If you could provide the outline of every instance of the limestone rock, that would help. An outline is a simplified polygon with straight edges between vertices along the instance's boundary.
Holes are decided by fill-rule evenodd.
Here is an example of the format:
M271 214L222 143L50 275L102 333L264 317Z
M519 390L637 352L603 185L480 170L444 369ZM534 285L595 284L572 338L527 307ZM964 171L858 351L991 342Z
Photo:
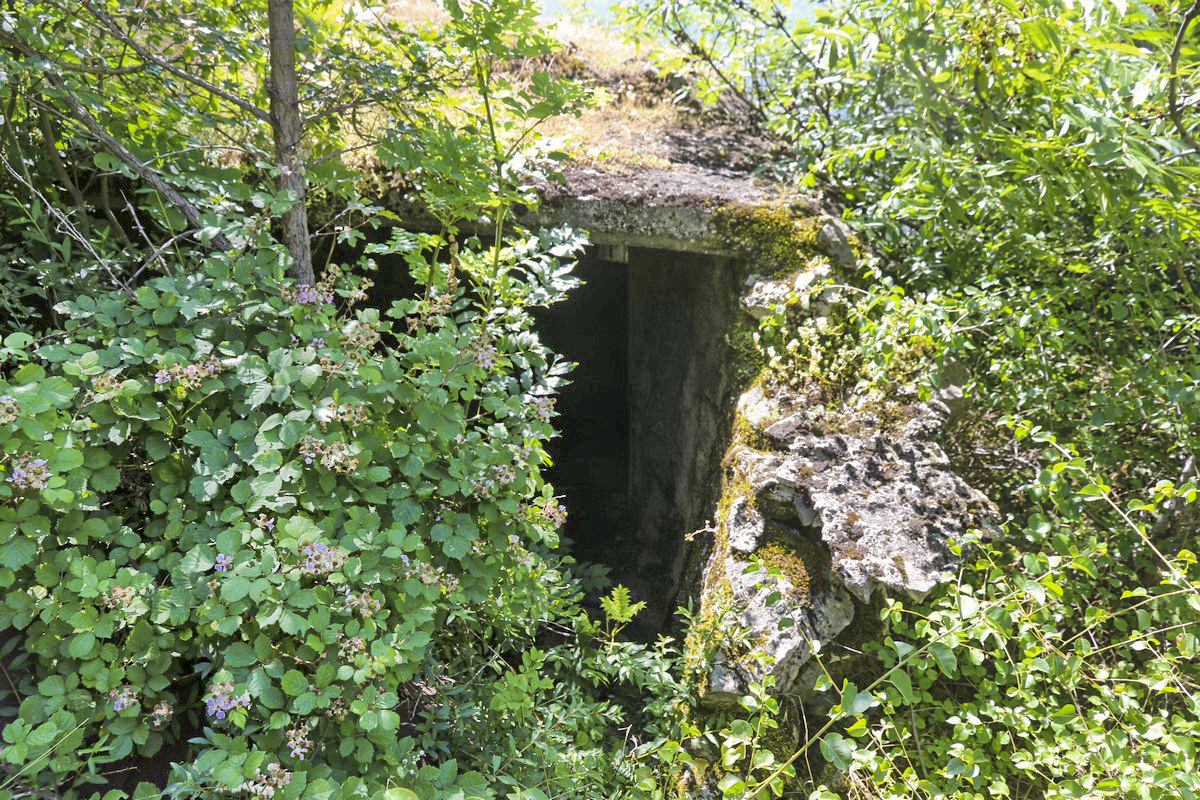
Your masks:
M756 383L739 397L736 408L738 416L753 428L761 430L769 420L778 415L779 411L777 401L765 393L761 384Z
M774 311L776 307L784 305L791 294L790 282L763 279L752 276L753 281L750 285L748 290L741 300L744 309L755 319L762 319Z
M732 503L725 522L728 541L731 549L746 554L752 553L758 546L761 535L764 530L764 524L760 515L751 507L749 497L740 497Z
M818 233L818 243L827 252L837 265L845 269L853 269L857 264L857 258L852 243L854 235L848 226L841 220L829 217Z
M761 319L772 313L779 307L803 293L808 291L819 281L830 276L833 270L829 260L818 256L808 261L805 269L784 279L768 279L758 275L751 275L746 282L747 290L741 299L742 308L756 319ZM816 298L818 315L825 314L838 298L836 290L825 290Z
M705 689L702 699L706 706L713 708L732 708L736 706L742 693L744 678L736 674L736 668L730 665L722 655L718 654L711 668L708 685Z
M854 595L866 603L877 585L919 597L948 576L958 566L949 545L971 525L986 527L994 522L994 508L987 499L949 470L947 456L934 439L949 411L937 401L912 407L911 418L895 431L883 432L865 425L859 433L811 433L812 426L802 409L771 424L763 432L770 442L788 453L766 455L745 448L736 454L736 469L746 477L754 496L775 500L789 497L794 515L780 521L819 526L820 538L830 550L833 571ZM747 514L742 516L738 530L739 549L745 551L754 537Z
M804 670L812 656L814 640L829 646L852 623L857 603L869 604L878 589L919 597L953 574L958 562L950 547L969 527L988 528L996 524L996 507L953 472L937 438L951 412L939 399L902 406L884 425L877 412L849 409L837 415L785 392L772 393L759 384L745 391L737 406L741 422L759 433L753 447L743 442L728 454L725 462L732 476L720 524L719 547L711 554L706 574L719 576L732 596L732 606L740 624L751 630L752 655L714 668L709 702L730 701L748 682L773 674L777 692L810 695L816 672Z
M754 569L754 563L731 555L726 558L725 568L740 614L740 623L756 634L757 649L767 657L764 670L752 669L749 678L760 682L765 674L773 674L777 691L789 692L804 664L812 657L812 641L828 642L849 625L854 615L853 600L838 582L818 581L813 575L813 584L806 587L796 587L787 575L777 576Z

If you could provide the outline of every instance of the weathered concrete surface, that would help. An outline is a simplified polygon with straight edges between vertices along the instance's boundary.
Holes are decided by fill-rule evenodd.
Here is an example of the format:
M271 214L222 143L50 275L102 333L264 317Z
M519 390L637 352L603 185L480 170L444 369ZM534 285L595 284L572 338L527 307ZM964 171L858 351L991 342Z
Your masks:
M748 682L772 674L777 692L805 695L816 674L806 667L818 642L827 646L852 624L857 608L867 608L877 591L920 597L951 576L959 563L951 545L970 527L989 529L998 519L994 504L954 473L936 438L952 413L943 401L896 403L889 414L850 402L834 412L809 397L761 380L742 394L737 403L738 440L725 457L727 476L720 531L706 566L704 591L710 598L724 595L739 623L750 630L751 652L737 659L728 658L714 668L704 702L717 707L735 701ZM743 310L758 319L829 274L828 262L816 257L805 272L770 281L751 279L742 298ZM827 289L808 308L816 319L841 301Z
M644 594L675 600L688 552L683 534L705 524L713 498L713 466L718 463L723 449L724 403L731 393L731 367L723 336L737 313L738 280L728 259L692 254L634 249L629 268L629 371L630 501L636 545L636 572L653 585L644 587ZM662 631L674 610L668 605L649 618L656 632Z
M690 164L674 164L667 168L632 167L619 164L606 165L568 164L562 168L562 181L548 181L536 187L541 200L540 208L515 214L520 225L532 229L566 225L588 233L592 244L610 244L713 255L741 256L740 248L723 238L717 220L723 210L739 207L783 207L794 211L798 217L822 215L827 223L819 235L832 252L842 253L839 240L845 236L832 216L816 200L751 175ZM441 225L407 194L390 190L382 202L410 228L437 230ZM474 230L469 223L461 223L466 232L478 233L486 229L486 224Z
M701 166L678 164L668 169L627 167L616 165L603 169L585 165L568 165L563 172L563 182L545 186L542 190L544 206L536 213L522 217L522 222L547 227L565 224L588 231L594 244L621 243L634 246L715 254L731 254L728 242L723 241L714 225L714 212L729 206L783 205L810 214L816 210L813 202L782 187L745 174L719 172Z

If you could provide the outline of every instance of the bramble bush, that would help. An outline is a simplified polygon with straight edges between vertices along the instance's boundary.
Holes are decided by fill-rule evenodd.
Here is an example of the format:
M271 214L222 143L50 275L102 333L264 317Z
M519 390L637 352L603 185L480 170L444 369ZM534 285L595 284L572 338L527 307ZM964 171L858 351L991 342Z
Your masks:
M569 265L585 241L569 229L527 233L506 224L512 204L535 204L529 185L546 164L534 131L547 116L575 111L588 99L582 86L541 73L520 81L506 71L510 62L543 59L558 47L537 26L531 2L448 5L445 28L413 31L379 18L371 4L301 4L300 66L310 77L308 142L316 154L306 175L321 244L364 255L353 265L327 264L315 286L285 278L290 253L269 235L297 197L269 190L262 126L239 111L264 99L248 76L264 73L261 10L214 2L170 13L121 3L77 10L33 2L5 15L0 81L15 92L6 110L0 218L6 256L22 267L0 289L12 325L0 351L0 629L6 632L1 796L86 797L503 798L640 797L628 753L666 739L681 694L668 641L647 645L619 640L637 606L616 590L593 617L582 604L584 585L556 545L566 511L542 476L564 363L540 345L529 312L555 302L576 284ZM379 176L430 210L444 226L441 235L407 233L388 212L358 200L338 154L358 153L362 183ZM70 119L90 112L197 207L195 228ZM128 56L124 31L168 49L217 54L190 64L198 76L138 68L107 75L88 66ZM407 272L418 292L380 309L363 304L374 258ZM41 126L32 89L51 107L73 98L87 106ZM455 237L463 220L492 227L488 243ZM360 227L389 225L387 241L365 244ZM164 786L143 780L171 762ZM71 175L50 168L68 158Z
M578 586L552 551L564 512L540 474L551 429L556 362L530 331L529 308L557 300L572 283L560 260L577 252L581 240L562 230L514 242L505 251L505 295L489 307L432 258L437 237L401 234L375 251L399 251L428 290L423 298L397 301L384 313L362 306L364 281L333 267L319 286L298 288L282 277L281 249L262 241L230 255L209 255L180 277L156 277L133 292L80 297L59 305L65 326L40 341L15 333L4 342L3 423L4 480L0 482L2 627L16 629L7 667L20 714L5 727L3 756L24 785L83 789L109 768L163 755L178 761L167 796L196 798L236 792L283 797L373 796L391 783L430 796L490 797L498 773L519 797L564 796L587 769L616 768L608 735L623 712L594 694L595 687L629 679L630 646L606 635L578 610ZM547 625L573 634L567 645L542 644ZM136 797L159 791L144 783Z

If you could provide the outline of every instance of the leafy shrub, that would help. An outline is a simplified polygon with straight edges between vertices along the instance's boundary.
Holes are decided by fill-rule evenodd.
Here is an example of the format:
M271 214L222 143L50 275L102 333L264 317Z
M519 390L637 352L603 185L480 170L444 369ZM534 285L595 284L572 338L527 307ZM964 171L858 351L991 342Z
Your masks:
M967 373L965 395L972 401L946 439L951 458L1010 515L1001 536L969 542L959 580L921 601L893 600L886 611L891 636L872 650L887 672L866 688L829 677L825 688L841 692L830 718L791 758L819 749L829 767L811 797L1193 797L1197 794L1195 748L1200 722L1195 630L1200 610L1192 532L1198 423L1197 326L1196 104L1188 101L1200 64L1195 3L1151 7L1121 2L927 3L857 0L813 8L810 18L785 14L770 3L653 0L625 7L636 32L664 34L682 46L663 54L667 67L697 76L700 96L733 95L792 147L775 171L803 186L821 186L845 203L845 217L883 259L863 265L857 308L887 313L848 313L835 344L786 328L761 332L792 364Z
M541 476L559 366L530 330L529 307L557 301L572 283L560 260L578 251L580 240L563 231L516 242L504 251L503 304L486 304L448 268L431 260L436 237L400 235L375 251L400 252L427 291L423 298L396 301L385 314L360 306L365 282L333 268L320 286L297 288L282 278L280 249L264 242L231 254L208 256L177 276L153 278L130 297L117 291L61 303L64 329L39 342L15 333L4 342L10 367L0 387L4 479L0 483L1 627L19 630L19 648L7 665L20 714L5 727L3 757L29 786L74 786L71 797L109 768L163 755L179 762L167 794L180 797L277 789L281 797L369 796L392 781L422 787L426 797L455 784L487 797L492 777L457 769L455 757L519 786L571 775L588 759L610 764L607 732L622 714L588 688L631 677L616 649L578 610L576 584L552 554L562 511ZM568 647L532 647L550 623L575 634ZM552 735L527 753L519 732L527 729Z

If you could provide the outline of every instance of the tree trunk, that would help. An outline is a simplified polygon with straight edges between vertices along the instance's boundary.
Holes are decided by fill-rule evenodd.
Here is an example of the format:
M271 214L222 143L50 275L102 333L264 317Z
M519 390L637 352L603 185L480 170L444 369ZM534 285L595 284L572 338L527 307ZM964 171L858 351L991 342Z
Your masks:
M292 0L269 0L270 78L270 108L280 189L289 191L294 197L294 204L282 219L284 242L293 258L292 273L299 285L310 285L315 282L309 239L305 194L306 182L300 148L302 133L295 66L295 26Z

